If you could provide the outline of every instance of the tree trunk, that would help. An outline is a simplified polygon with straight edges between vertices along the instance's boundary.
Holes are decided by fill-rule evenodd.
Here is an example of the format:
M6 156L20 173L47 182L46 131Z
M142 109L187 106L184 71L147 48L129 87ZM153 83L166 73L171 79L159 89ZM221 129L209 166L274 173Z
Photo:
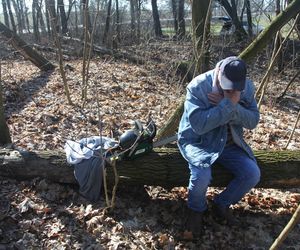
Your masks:
M7 6L9 14L12 27L12 29L16 34L16 27L13 14L12 12L10 0L7 0Z
M116 35L117 41L119 44L121 40L120 29L120 19L119 4L119 0L114 1L116 2Z
M110 24L111 14L112 0L109 0L108 3L107 8L107 12L105 25L103 37L103 44L106 45L108 40L107 39L109 32Z
M52 63L39 54L27 44L17 35L6 26L2 23L0 21L0 32L2 36L4 36L10 40L10 44L27 59L31 61L33 64L39 68L44 71L51 70L53 70L55 67Z
M210 24L211 10L210 6L211 6L210 1L202 0L194 0L192 7L192 18L193 36L194 46L196 65L197 74L205 72L209 69L209 64L210 36Z
M17 0L12 0L12 1L14 8L17 19L18 24L17 25L19 34L22 34L23 32L23 26L22 22L21 13L20 9L16 1Z
M162 37L162 31L160 22L158 9L157 4L157 0L151 0L152 9L152 13L153 17L154 25L155 36L158 37Z
M49 1L46 1L45 4L45 10L46 22L47 30L48 38L50 39L52 38L51 25L50 14L48 10L50 9Z
M25 12L25 6L26 8L24 1L25 0L18 0L19 7L21 19L21 26L24 31L26 29L26 25Z
M235 29L235 34L237 39L240 40L247 36L247 34L244 29L238 17L236 4L235 0L231 0L231 6L228 0L218 0L218 1L224 7L228 14L231 18L236 30Z
M33 0L32 3L32 15L33 29L35 41L38 42L40 41L39 26L37 10L38 9L37 7L38 3L37 1L39 0Z
M141 1L143 0L136 0L136 12L137 28L137 37L136 42L139 43L140 43L141 33Z
M65 8L63 0L58 0L57 3L60 14L61 26L61 32L62 34L66 34L68 31L67 20L66 11L65 13Z
M38 3L37 7L36 5L37 9L37 21L38 21L40 26L43 33L44 34L46 34L46 27L43 16L42 9L42 3Z
M178 19L177 2L176 0L172 0L171 5L172 3L172 11L174 22L174 26L175 36L179 35L178 34Z
M250 0L245 0L245 4L247 16L248 30L248 34L251 38L253 35L253 31L252 20L252 16L251 9Z
M90 35L92 32L92 26L90 14L89 9L89 0L81 0L81 3L83 11L82 16L83 14L82 18L84 26L84 28L85 30L86 28ZM83 31L83 37L85 36L85 32L87 31Z
M284 68L284 63L283 65L284 59L284 50L281 50L279 53L277 60L278 73L280 73ZM274 46L278 46L273 50L276 51L279 49L280 45L281 44L283 39L281 33L282 32L279 32L274 41ZM281 10L280 4L280 0L276 0L276 16L278 16L280 14ZM277 42L276 40L277 38Z
M179 0L178 5L178 38L181 39L185 36L185 31L186 33L185 27L184 10L184 0Z
M135 8L134 0L130 0L130 8L131 24L131 37L134 39L136 35L136 23Z
M99 46L93 44L93 52L97 54L104 55L109 55L115 58L116 59L125 59L133 63L140 64L144 64L145 62L144 58L134 56L134 55L128 53L115 50ZM70 42L78 44L78 46L82 46L84 42L80 39L68 37L63 36L62 39L67 42L69 41ZM89 45L90 47L90 42Z
M9 18L7 8L6 0L2 0L2 6L4 18L5 25L8 27L10 27L9 22Z
M28 8L27 8L25 3L24 2L25 6L25 20L27 28L28 34L31 34L30 27L29 16L28 12Z
M2 88L2 76L1 65L1 61L0 63L0 145L2 145L6 144L11 143L11 140L8 125L7 127L4 111L3 93Z
M176 186L187 186L189 177L189 171L187 163L182 157L177 148L160 148L144 156L131 161L122 161L117 163L118 173L123 183L127 185L157 185L170 188ZM63 183L76 183L73 174L73 167L67 164L64 152L56 151L30 152L2 149L0 152L0 175L12 178L22 179L40 177ZM260 183L256 187L275 188L288 188L299 187L300 183L300 151L259 151L255 153L262 175ZM213 168L213 177L212 186L226 186L233 176L222 167L216 164ZM111 169L108 165L108 178L111 182L114 177Z
M47 9L46 10L48 15L49 21L49 23L50 31L52 26L51 23L54 22L56 31L58 34L59 30L59 27L57 19L57 15L55 5L55 0L48 0L46 1L46 5Z

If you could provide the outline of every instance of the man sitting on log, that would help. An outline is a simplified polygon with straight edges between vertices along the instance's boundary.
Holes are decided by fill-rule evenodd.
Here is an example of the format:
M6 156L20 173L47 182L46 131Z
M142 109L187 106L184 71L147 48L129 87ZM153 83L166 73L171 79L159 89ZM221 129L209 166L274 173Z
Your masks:
M252 151L243 138L243 128L254 129L259 121L259 113L254 96L254 86L252 82L246 78L247 69L243 60L232 56L220 61L213 70L209 71L198 76L191 81L187 87L187 91L183 115L180 122L178 136L178 143L181 154L187 160L190 171L190 177L188 189L188 213L185 230L192 233L195 238L203 233L203 214L207 209L206 192L211 180L211 167L214 162L218 162L232 173L234 177L225 190L215 197L212 204L212 214L215 219L225 221L229 225L233 225L235 221L230 212L230 205L237 203L245 194L259 182L260 176L260 171Z

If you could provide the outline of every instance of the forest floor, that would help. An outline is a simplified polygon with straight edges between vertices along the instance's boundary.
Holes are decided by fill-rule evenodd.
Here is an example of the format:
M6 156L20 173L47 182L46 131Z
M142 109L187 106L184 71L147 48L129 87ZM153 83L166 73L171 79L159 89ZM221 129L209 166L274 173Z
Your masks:
M197 241L184 241L181 236L187 192L186 187L176 187L171 190L150 186L130 188L123 187L118 190L115 209L111 211L105 210L105 199L98 203L90 203L78 194L77 186L64 185L41 179L22 181L0 178L0 249L268 249L292 216L300 201L300 188L287 190L254 188L238 204L234 205L233 212L241 224L236 228L218 224L208 215L205 221L205 234ZM121 60L116 61L108 57L94 58L91 62L86 104L82 108L82 60L66 57L65 68L72 100L75 106L68 105L59 69L44 74L26 60L7 58L1 62L2 80L5 99L5 110L10 131L15 147L27 150L62 150L67 139L78 140L82 138L100 134L99 119L101 119L102 135L116 138L131 126L131 121L138 119L145 123L150 115L159 129L184 97L186 84L176 73L176 63L191 57L192 50L189 44L181 42L153 42L130 49L146 60L145 64L137 65ZM276 99L282 92L288 81L298 69L288 64L284 73L272 75L265 99L261 108L261 119L256 129L245 133L246 141L256 150L268 149L277 150L284 149L294 126L300 105L300 84L293 84L282 101L278 103ZM267 66L264 54L249 66L249 75L257 86L262 78ZM300 224L298 224L283 243L282 249L300 249ZM292 150L300 150L300 129L298 125L287 149ZM234 46L223 54L215 47L213 62L234 52ZM208 193L209 200L223 189L210 187Z

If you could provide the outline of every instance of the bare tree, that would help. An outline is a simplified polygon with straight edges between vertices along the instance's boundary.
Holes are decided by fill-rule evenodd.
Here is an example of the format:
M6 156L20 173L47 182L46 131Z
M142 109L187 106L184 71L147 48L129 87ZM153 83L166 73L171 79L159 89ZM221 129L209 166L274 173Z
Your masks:
M89 9L89 0L81 0L81 6L83 11L82 12L82 18L83 22L82 23L84 24L84 28L87 30L83 32L89 32L90 35L92 31L92 26L90 14Z
M10 27L9 22L9 18L7 8L6 0L2 0L2 6L4 18L5 25L8 27Z
M152 10L153 19L154 23L154 29L156 37L162 37L163 33L162 34L161 24L160 22L158 9L157 4L157 0L151 0Z
M193 35L195 56L196 64L196 68L197 74L207 71L209 68L209 62L210 54L209 56L210 42L210 29L211 7L211 1L201 0L194 0L192 7L192 15Z
M50 20L52 33L53 34L55 46L57 47L58 51L57 55L58 55L59 66L61 77L62 75L63 84L65 92L68 102L69 105L73 105L70 94L69 85L68 85L64 67L63 57L61 44L56 27L57 22L58 22L56 14L55 17L53 15L56 13L52 13L53 9L50 4L49 6L48 4L48 12Z
M251 9L250 0L245 0L245 4L247 17L248 29L248 34L251 38L253 35L252 20L252 16ZM241 19L242 21L243 16Z
M64 1L62 0L57 0L58 9L60 13L61 27L61 32L62 34L66 34L68 31L67 16L65 10Z
M136 5L135 4L135 0L130 0L130 6L131 22L131 37L134 39L136 36L136 20L135 9Z
M4 109L3 95L2 86L1 68L1 60L0 62L0 145L2 145L6 144L11 143L11 140L8 126L7 126L5 118Z
M116 39L118 43L121 41L120 30L120 19L119 4L119 0L115 0L116 8Z
M13 30L16 34L16 27L14 19L14 16L12 12L11 4L10 0L7 0L7 6L9 14L10 20L12 27Z
M177 37L178 31L178 12L177 10L178 4L176 0L171 0L172 10L173 17L174 21L174 28L175 34Z
M14 8L17 19L17 25L19 34L22 34L23 32L23 25L21 16L21 12L18 4L16 1L17 0L12 0L12 1Z
M103 37L103 44L107 44L107 38L109 31L110 26L111 12L112 4L112 0L109 0L108 3L107 8L107 12L105 26Z
M184 9L184 0L179 0L178 3L178 36L179 38L183 38L185 35L186 30L185 29Z
M18 4L21 17L21 23L22 29L26 29L26 24L27 26L25 15L25 10L26 6L25 4L25 0L17 0L17 2ZM28 28L29 30L29 27Z
M238 40L242 40L245 36L246 38L247 34L243 27L242 23L241 22L238 17L237 8L237 0L230 0L230 2L229 4L229 0L217 0L225 9L230 17L231 17L233 23L235 27L235 35L237 39Z
M136 12L137 28L137 42L141 41L140 40L141 34L141 9L142 1L140 0L136 0Z
M37 12L38 8L37 6L38 4L38 0L33 0L32 3L32 18L33 26L35 41L37 42L41 41L40 40L39 25Z

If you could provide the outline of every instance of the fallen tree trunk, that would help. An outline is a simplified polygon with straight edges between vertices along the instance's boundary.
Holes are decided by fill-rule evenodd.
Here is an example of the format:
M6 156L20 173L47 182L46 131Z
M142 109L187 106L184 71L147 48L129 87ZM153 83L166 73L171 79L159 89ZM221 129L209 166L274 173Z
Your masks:
M123 184L130 185L157 185L168 188L178 186L186 186L188 182L189 173L186 161L181 156L177 148L160 148L148 154L132 161L122 161L117 164L118 173ZM35 152L19 151L7 149L0 149L0 175L7 177L19 179L27 179L39 177L62 183L76 183L73 173L73 167L67 164L64 152L60 151L49 151ZM274 188L291 188L300 186L300 151L256 151L255 154L262 173L261 180L257 187ZM217 165L213 169L213 177L212 186L224 186L229 182L232 177L225 169ZM109 181L113 179L112 169L108 166L108 173Z
M15 33L2 23L0 21L0 34L4 36L9 39L10 44L23 56L27 59L29 60L36 66L43 71L52 70L56 67L49 61L41 55L38 53Z
M139 57L137 57L128 53L103 47L93 44L93 52L97 54L104 55L109 55L115 58L116 59L125 59L129 61L130 62L137 64L144 64L145 62L145 60ZM63 36L62 35L62 39L67 42L74 42L81 45L78 47L80 48L82 47L84 42L80 39Z

